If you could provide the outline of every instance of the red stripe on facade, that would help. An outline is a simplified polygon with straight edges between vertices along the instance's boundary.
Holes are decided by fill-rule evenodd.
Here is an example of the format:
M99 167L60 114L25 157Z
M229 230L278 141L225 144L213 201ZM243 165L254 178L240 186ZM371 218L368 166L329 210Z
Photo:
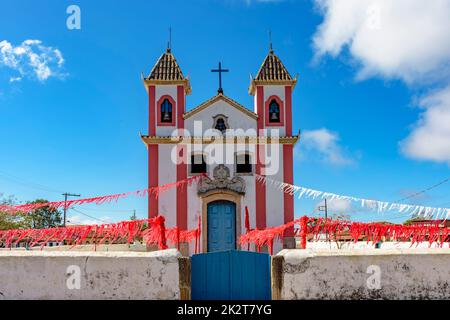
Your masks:
M155 90L155 86L151 85L148 87L149 101L149 124L148 135L153 137L156 133L156 103Z
M183 116L185 111L185 94L184 87L180 85L181 86L177 86L177 101L178 105L177 112L177 127L181 129L184 129L184 120Z
M159 154L158 149L158 145L153 144L148 146L148 179L149 183L148 184L149 188L152 187L158 186L158 160ZM149 218L157 216L159 211L158 206L158 198L153 194L149 194L148 199L148 214Z
M177 195L176 205L177 215L176 217L177 225L181 230L187 230L188 228L187 205L188 207L187 194L187 185L178 186L176 191ZM185 111L185 91L183 86L177 86L177 101L178 105L177 112L177 125L178 129L184 129L184 122L183 115ZM186 146L177 145L177 154L182 157L183 161L177 164L177 181L183 180L187 178L187 150Z
M293 184L293 145L283 145L283 174L285 183ZM284 193L284 224L294 220L294 200L293 195L287 194L289 193ZM293 227L286 230L285 235L289 237L293 236Z
M158 186L158 159L159 155L158 150L158 145L148 145L148 188ZM156 107L155 86L151 85L148 87L149 101L149 124L148 135L152 136L156 135ZM158 198L154 195L148 195L148 214L149 218L157 216L159 211L158 206Z
M286 86L285 89L285 102L286 100L285 107L285 124L286 136L291 136L292 134L292 86Z
M266 187L261 181L256 181L255 185L255 189L256 217L256 226L258 229L262 229L266 227ZM257 122L258 136L263 134L260 130L264 129L264 90L262 86L257 86L256 91L256 99L258 119ZM259 145L258 143L256 150L257 154L256 159L256 167L255 169L257 174L261 174L263 165L265 162L264 157L265 153L265 149L264 145Z

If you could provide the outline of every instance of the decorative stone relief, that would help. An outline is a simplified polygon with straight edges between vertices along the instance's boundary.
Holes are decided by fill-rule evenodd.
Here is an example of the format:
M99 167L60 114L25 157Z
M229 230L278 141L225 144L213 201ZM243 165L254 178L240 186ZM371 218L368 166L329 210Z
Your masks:
M229 168L222 164L220 164L214 168L213 173L213 179L206 177L202 177L198 185L198 195L203 194L211 190L223 189L227 189L236 192L240 194L245 194L245 181L240 177L234 177L230 179L230 173Z

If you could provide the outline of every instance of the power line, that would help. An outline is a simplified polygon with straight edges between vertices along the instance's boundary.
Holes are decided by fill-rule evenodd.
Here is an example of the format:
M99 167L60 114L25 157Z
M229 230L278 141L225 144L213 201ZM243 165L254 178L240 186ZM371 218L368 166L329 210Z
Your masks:
M59 193L63 192L62 191L54 189L50 187L40 184L28 181L27 181L16 176L10 174L3 171L0 171L0 177L4 179L5 180L11 181L29 188L41 190L49 192Z
M112 223L109 221L103 220L92 216L81 211L77 209L73 208L70 209L85 216L98 221L105 223Z
M408 196L401 199L394 201L398 203L415 197L433 189L450 181L450 177L449 177L425 189L418 192L412 194Z
M411 194L408 196L401 199L394 201L398 203L412 198L416 197L442 185L450 181L450 177L445 179L433 185L418 192ZM402 219L413 216L411 214L399 213L398 214L400 215L396 216L390 216L391 219ZM436 206L439 207L443 207L449 204L450 204L450 202Z

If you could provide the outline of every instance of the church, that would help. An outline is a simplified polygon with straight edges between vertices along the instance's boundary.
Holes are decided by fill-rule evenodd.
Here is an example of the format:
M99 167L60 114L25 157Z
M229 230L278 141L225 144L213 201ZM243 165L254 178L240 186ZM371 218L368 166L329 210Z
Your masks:
M262 229L287 223L294 219L294 200L292 195L281 192L257 179L258 176L267 176L275 180L293 184L293 149L300 136L292 133L292 93L298 79L292 77L271 47L256 75L251 78L248 93L254 97L254 106L248 108L224 94L221 81L222 72L226 72L219 62L219 69L210 71L219 72L219 89L211 98L197 106L187 109L187 96L192 93L190 80L183 73L169 46L160 57L147 76L142 75L142 80L148 95L148 134L140 136L148 150L148 187L158 186L200 175L198 182L171 189L158 196L149 195L148 208L149 217L164 215L168 228L177 226L182 230L196 229L200 216L201 226L200 253L240 249L239 236L247 231L247 227ZM274 243L274 253L282 249L295 247L294 231L289 229L282 242ZM184 243L180 249L184 255L194 254L194 245ZM246 225L246 210L249 218Z

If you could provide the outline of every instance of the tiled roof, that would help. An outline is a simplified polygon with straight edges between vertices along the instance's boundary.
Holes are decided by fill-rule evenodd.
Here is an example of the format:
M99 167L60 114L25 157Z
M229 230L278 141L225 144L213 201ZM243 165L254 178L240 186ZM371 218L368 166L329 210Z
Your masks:
M293 79L277 55L274 54L273 50L270 50L269 54L268 54L260 68L254 80L259 81L292 81Z
M184 76L174 56L168 48L158 60L146 80L157 80L170 81L185 80Z

